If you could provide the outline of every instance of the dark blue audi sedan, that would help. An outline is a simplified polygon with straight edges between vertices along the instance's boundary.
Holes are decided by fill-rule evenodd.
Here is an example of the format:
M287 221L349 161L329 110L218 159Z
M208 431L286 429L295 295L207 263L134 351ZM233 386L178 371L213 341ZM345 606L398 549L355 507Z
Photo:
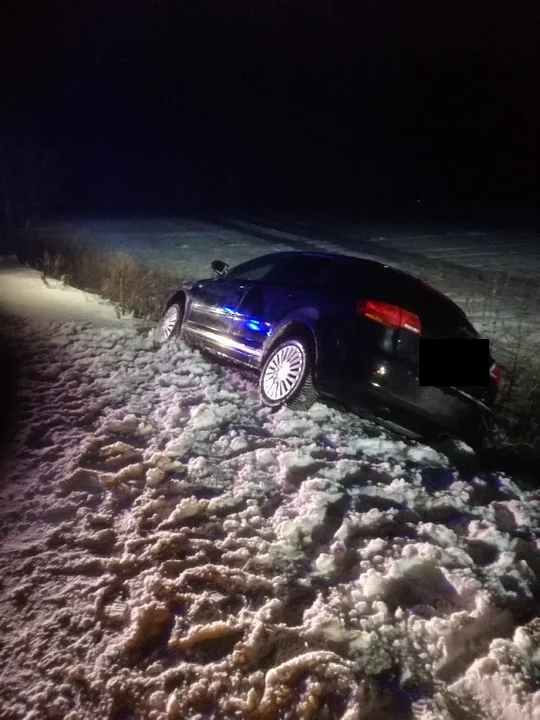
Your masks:
M308 409L317 399L334 398L356 411L375 418L388 427L412 436L449 435L477 443L493 405L501 379L500 367L490 359L489 382L479 387L423 386L419 383L419 343L421 338L479 338L478 334L461 309L453 301L420 279L381 263L361 258L312 252L281 252L262 256L232 268L217 259L212 264L213 277L181 286L169 300L155 332L156 343L164 343L180 335L187 343L258 371L261 400L274 409L284 405L298 409Z

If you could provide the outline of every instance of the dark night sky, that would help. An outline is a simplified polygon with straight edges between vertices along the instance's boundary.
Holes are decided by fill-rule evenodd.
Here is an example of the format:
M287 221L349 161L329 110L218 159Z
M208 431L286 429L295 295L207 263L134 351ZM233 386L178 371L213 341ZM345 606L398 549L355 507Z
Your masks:
M271 1L74 0L39 2L12 0L1 9L3 137L25 134L37 145L55 153L61 171L59 207L84 212L180 212L195 207L222 207L249 210L265 206L340 211L370 208L406 213L422 197L422 208L443 210L450 217L506 209L529 218L540 203L540 42L540 14L536 3L410 2L406 0L281 2Z

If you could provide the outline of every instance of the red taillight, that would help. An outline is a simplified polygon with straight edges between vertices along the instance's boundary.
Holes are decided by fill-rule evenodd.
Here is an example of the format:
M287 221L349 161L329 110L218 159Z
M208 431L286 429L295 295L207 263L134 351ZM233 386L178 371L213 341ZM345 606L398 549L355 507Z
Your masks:
M386 327L393 329L405 329L417 334L421 334L421 323L419 317L413 313L397 306L379 301L371 300L359 300L357 303L357 310L358 314L382 324Z
M497 363L493 363L490 369L490 375L494 380L497 388L499 388L502 380L502 371L500 367Z

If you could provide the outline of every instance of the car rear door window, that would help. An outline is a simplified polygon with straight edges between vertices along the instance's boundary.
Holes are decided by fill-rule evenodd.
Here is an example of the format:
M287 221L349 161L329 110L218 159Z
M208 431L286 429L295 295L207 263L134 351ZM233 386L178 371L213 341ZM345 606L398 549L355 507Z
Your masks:
M281 260L279 257L266 256L261 258L257 258L232 268L225 277L228 280L241 280L252 281L266 279L269 273L274 270Z
M269 275L268 280L277 284L297 287L326 288L331 281L332 269L334 264L331 259L324 258L313 256L293 256L288 258L281 264Z

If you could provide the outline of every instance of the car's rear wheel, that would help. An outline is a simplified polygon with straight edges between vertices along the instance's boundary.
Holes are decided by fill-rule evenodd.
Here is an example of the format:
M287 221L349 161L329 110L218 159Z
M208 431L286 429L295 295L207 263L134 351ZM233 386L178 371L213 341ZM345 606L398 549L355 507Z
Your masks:
M301 339L290 338L270 350L261 370L259 382L259 389L262 400L269 407L277 408L285 405L294 409L307 409L317 401L318 394L313 382L312 361L308 345Z
M155 330L154 335L155 342L161 345L179 336L183 318L183 307L178 303L172 303L167 309L160 320Z

